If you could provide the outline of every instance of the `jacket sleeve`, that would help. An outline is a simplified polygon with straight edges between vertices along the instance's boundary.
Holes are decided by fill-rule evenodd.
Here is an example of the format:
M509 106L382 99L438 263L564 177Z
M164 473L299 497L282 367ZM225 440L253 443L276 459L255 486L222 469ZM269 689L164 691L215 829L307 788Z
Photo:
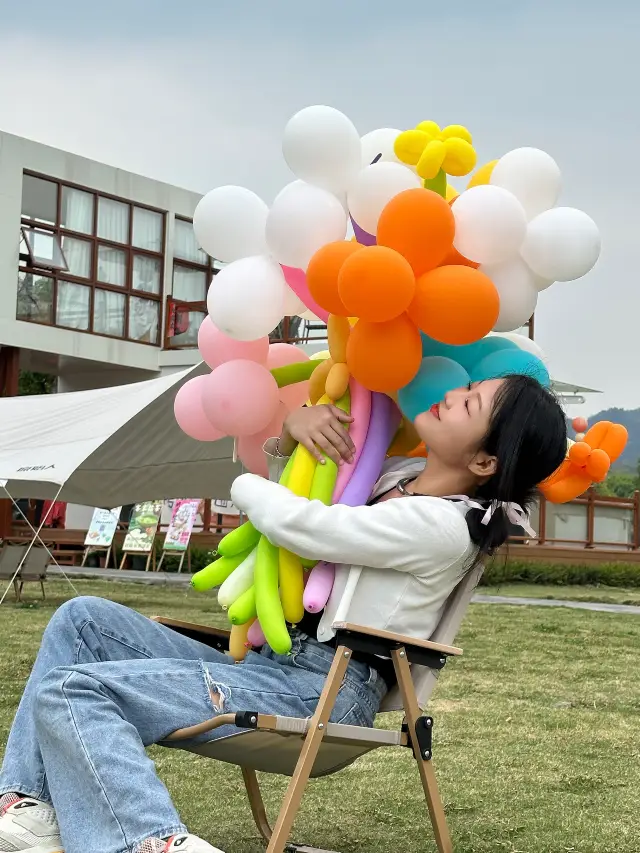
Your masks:
M372 506L352 507L340 505L329 506L293 495L288 489L251 474L246 474L236 479L231 491L232 502L246 513L252 522L273 544L306 558L408 572L418 575L446 567L463 556L470 544L465 518L452 504L440 498L422 497L389 500Z

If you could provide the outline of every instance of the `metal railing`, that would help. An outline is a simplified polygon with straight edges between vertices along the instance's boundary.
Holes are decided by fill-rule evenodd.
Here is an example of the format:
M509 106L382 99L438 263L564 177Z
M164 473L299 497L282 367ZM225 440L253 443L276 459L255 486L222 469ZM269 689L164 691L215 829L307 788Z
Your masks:
M192 349L196 347L199 326L207 314L207 305L205 301L193 302L178 300L169 295L166 300L164 339L163 345L166 350ZM307 344L326 340L327 336L326 324L307 320L299 317L285 317L270 336L271 341L298 344Z

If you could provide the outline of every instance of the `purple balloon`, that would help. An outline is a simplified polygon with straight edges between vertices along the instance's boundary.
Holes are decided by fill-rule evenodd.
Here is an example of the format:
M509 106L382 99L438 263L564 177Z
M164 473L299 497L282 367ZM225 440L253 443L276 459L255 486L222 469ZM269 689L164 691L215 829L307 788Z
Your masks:
M319 562L312 570L305 588L303 598L304 607L307 612L314 613L320 612L326 605L332 590L335 578L335 567L334 563Z
M375 392L371 395L371 413L365 442L359 459L338 503L349 506L360 506L366 503L380 474L389 445L399 426L401 415L395 403L386 395ZM309 612L318 612L325 607L331 593L335 577L335 565L320 561L312 571L304 593L304 607Z
M339 503L350 506L360 506L366 503L380 474L390 443L399 425L400 415L395 403L386 395L375 392L372 395L370 423L362 453L350 480L343 493Z
M351 215L350 217L355 236L358 243L365 246L372 246L377 244L376 237L363 230L355 221Z

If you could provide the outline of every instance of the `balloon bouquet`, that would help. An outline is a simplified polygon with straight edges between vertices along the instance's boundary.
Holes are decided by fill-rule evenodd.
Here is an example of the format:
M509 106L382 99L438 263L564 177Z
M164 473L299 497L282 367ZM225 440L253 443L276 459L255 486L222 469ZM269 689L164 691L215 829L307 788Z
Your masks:
M212 280L207 301L209 314L199 330L198 346L212 373L191 380L178 391L174 409L180 427L198 441L234 435L238 455L248 470L267 476L262 447L266 439L279 434L288 410L301 405L331 402L353 415L354 464L339 468L329 459L321 466L303 446L298 446L279 481L300 497L355 506L367 501L387 454L425 455L411 421L452 389L473 381L525 372L547 385L551 382L540 349L522 335L512 334L532 317L540 293L556 281L570 281L588 273L601 251L598 228L586 214L572 208L554 207L560 192L560 170L548 153L523 147L477 169L460 193L448 181L473 173L477 158L470 132L459 124L442 128L430 120L406 131L384 128L360 137L350 120L334 108L316 106L301 110L286 124L283 154L296 179L281 191L270 208L250 190L226 185L207 193L194 212L196 238L208 253L227 264ZM232 623L231 652L239 661L249 647L266 643L285 655L292 647L287 626L325 607L333 588L334 566L312 563L275 546L248 522L224 537L218 547L219 558L192 578L195 589L219 588L218 599ZM269 344L268 335L286 315L321 319L327 326L329 352L311 359L299 349L286 343ZM559 483L588 483L602 475L602 467L576 443L551 487L560 495Z

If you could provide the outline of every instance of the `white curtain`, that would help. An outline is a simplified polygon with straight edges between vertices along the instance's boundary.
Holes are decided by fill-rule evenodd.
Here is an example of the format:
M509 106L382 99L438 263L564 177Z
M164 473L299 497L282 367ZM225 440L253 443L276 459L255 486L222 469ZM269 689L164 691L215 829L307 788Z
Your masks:
M101 197L98 200L98 214L97 233L98 237L115 242L122 243L128 243L129 239L129 204Z
M205 252L200 249L197 243L192 223L187 221L175 218L174 223L174 257L195 263L206 265L208 261L208 257Z
M163 223L163 218L162 214L141 208L134 207L133 216L133 234L132 238L133 246L151 251L160 253L162 249Z
M62 194L61 226L66 229L86 234L93 234L94 198L93 194L67 187L63 187Z
M88 241L62 236L62 248L67 264L68 272L72 275L84 278L91 278L92 244Z
M130 297L129 308L129 330L128 337L133 340L149 342L154 344L158 341L159 302L144 299L137 297Z
M94 315L93 322L94 332L120 337L124 336L124 323L125 295L115 292L96 289L94 297Z
M197 270L182 266L174 263L172 295L174 299L189 302L197 302L206 300L207 290L207 274L203 271Z
M161 268L161 259L140 255L135 255L133 262L133 289L155 294L160 294Z
M90 289L82 285L59 280L57 290L56 325L74 329L87 330L89 326L89 311Z
M102 282L119 286L125 286L126 282L126 266L127 256L125 252L105 246L98 246L98 261L97 280Z

